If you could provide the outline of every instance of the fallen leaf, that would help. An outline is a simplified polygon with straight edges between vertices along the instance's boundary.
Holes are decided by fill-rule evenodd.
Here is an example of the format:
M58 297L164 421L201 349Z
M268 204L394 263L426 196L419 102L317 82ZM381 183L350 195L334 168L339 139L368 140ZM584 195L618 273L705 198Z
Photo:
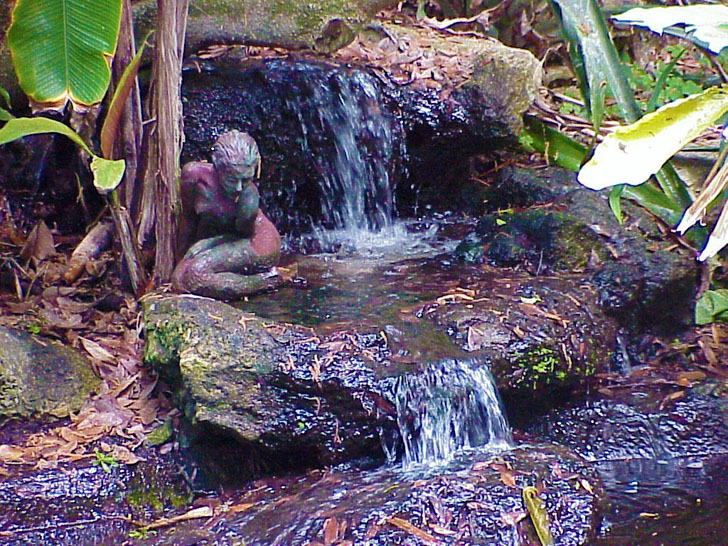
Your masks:
M504 471L500 473L500 478L503 484L504 484L509 487L515 488L516 486L516 482L515 477L512 473Z
M20 256L23 261L27 263L32 259L38 262L43 260L55 254L55 248L52 234L43 220L40 220L33 229L29 235L21 251Z
M339 537L339 533L337 519L332 517L325 520L323 524L323 534L324 546L329 546L333 544Z
M685 371L677 374L677 381L682 381L682 380L690 382L702 380L706 378L706 374L701 371Z
M408 521L397 517L390 517L385 520L390 524L424 541L439 544L437 538L423 530L415 526Z
M169 518L160 518L148 524L137 524L141 527L144 527L149 530L165 527L184 521L195 519L199 519L212 517L214 513L212 508L208 506L202 506L204 507L195 508L181 515Z
M111 363L115 362L114 356L106 349L95 341L83 337L79 337L81 344L91 357L102 362Z
M236 504L229 507L228 511L235 513L243 512L254 506L255 506L256 503L239 503L241 504Z

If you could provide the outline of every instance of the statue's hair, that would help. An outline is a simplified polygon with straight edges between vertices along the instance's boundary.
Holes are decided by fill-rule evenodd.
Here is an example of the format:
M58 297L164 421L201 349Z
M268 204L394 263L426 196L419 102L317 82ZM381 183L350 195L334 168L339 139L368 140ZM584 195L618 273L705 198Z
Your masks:
M236 130L231 130L221 135L217 140L213 148L212 155L213 164L217 166L252 165L259 161L260 155L256 141L247 133Z

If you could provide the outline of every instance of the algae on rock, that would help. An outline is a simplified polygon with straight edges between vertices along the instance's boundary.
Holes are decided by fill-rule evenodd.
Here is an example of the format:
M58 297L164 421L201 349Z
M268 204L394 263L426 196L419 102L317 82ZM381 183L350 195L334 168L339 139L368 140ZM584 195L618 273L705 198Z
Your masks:
M0 417L18 417L27 418L47 415L62 417L79 410L90 395L98 390L100 379L94 375L89 362L82 355L71 348L46 340L42 341L27 333L0 327Z

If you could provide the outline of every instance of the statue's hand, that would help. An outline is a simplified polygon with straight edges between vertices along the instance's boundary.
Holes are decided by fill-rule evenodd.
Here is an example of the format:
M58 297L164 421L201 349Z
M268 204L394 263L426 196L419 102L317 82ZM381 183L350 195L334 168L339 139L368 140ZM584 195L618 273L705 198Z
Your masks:
M238 198L237 205L237 211L235 223L236 231L247 238L251 237L253 231L254 223L258 213L260 201L257 190L253 184L249 183L243 189Z

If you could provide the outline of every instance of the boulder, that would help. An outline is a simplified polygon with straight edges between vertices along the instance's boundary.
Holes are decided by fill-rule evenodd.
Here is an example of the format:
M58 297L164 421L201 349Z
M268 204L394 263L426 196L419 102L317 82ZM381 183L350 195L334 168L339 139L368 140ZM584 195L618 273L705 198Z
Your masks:
M0 416L26 418L44 416L64 417L80 409L88 397L97 390L100 384L100 379L94 375L88 360L71 348L47 339L42 340L28 333L0 327Z
M616 322L601 311L594 289L581 283L579 277L533 277L529 275L502 272L496 282L482 283L470 279L465 297L442 298L424 305L415 311L416 315L431 321L446 332L458 346L488 363L511 423L517 427L529 422L536 414L572 398L578 398L594 382L597 375L609 371L618 331Z
M560 169L547 169L538 173L504 168L495 182L486 188L470 185L470 201L485 209L475 230L465 239L456 252L462 259L478 263L484 261L496 266L521 267L536 275L557 272L582 273L585 281L595 288L600 306L630 332L649 331L662 334L672 334L692 323L698 269L693 256L676 249L666 249L671 245L657 229L654 220L642 209L626 201L622 202L627 225L620 226L607 206L606 195L587 190L576 183L574 175Z
M223 536L231 544L245 544L249 546L325 544L355 544L359 546L413 546L425 543L448 545L467 544L499 545L512 543L517 536L519 543L539 544L522 497L522 488L535 485L549 518L549 528L556 546L572 546L586 544L595 537L599 519L601 494L598 478L580 459L559 448L538 445L502 452L474 451L435 472L405 473L397 467L386 467L375 471L339 470L312 473L294 480L261 480L235 496L231 503L242 508L223 517L214 526L202 529L193 522L183 522L169 529L161 530L153 544L186 544L193 539L206 543L217 543Z
M145 362L153 366L175 391L175 400L188 420L187 442L203 463L213 465L209 470L217 481L240 480L265 470L317 467L371 455L383 457L380 434L395 428L391 405L383 398L380 385L372 370L360 359L341 359L345 340L326 343L308 329L265 321L221 302L192 296L176 296L147 300L144 312Z
M192 500L192 492L174 455L161 455L155 450L140 448L135 453L142 460L132 465L121 464L108 457L106 466L87 460L80 461L62 468L47 468L40 470L25 466L15 466L0 482L0 516L3 522L1 543L5 546L19 546L31 544L45 544L87 546L123 544L138 527L131 522L151 522L172 510L180 508Z
M352 40L360 28L372 20L374 15L382 9L398 5L396 0L325 0L302 5L294 0L191 0L186 35L186 52L192 53L209 44L243 43L273 45L294 49L309 48L327 52L340 48ZM143 0L134 5L136 35L142 37L155 28L156 0Z

